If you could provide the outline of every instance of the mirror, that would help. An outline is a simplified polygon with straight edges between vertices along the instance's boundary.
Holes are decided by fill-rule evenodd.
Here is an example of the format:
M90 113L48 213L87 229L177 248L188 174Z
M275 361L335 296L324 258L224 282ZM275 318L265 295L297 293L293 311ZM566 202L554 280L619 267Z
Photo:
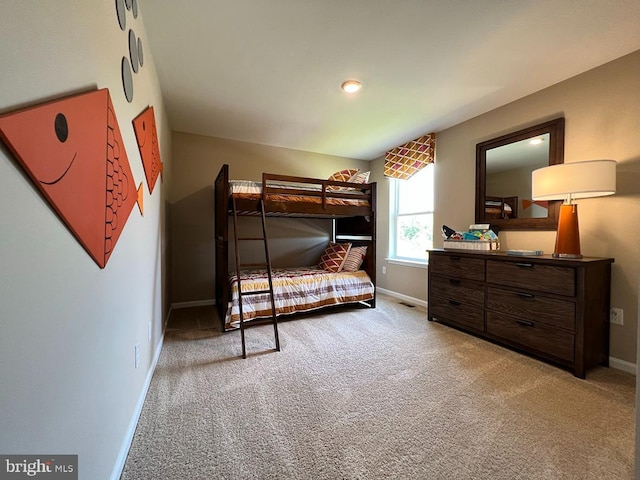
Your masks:
M477 144L476 149L476 223L489 223L494 230L556 230L559 211L561 201L534 202L531 197L531 171L545 166L563 163L564 147L564 117L553 120Z

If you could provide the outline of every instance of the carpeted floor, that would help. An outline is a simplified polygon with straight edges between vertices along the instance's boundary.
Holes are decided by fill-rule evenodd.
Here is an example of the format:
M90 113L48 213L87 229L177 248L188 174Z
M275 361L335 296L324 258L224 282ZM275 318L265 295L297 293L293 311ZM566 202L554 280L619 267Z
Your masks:
M247 329L248 359L241 360L239 332L220 334L213 325L213 307L200 307L173 312L160 357L121 479L512 479L633 479L635 415L635 376L603 367L589 371L584 381L568 372L428 320L424 308L409 308L390 297L380 295L376 309L350 308L280 322L281 353L273 351L273 328L268 325Z

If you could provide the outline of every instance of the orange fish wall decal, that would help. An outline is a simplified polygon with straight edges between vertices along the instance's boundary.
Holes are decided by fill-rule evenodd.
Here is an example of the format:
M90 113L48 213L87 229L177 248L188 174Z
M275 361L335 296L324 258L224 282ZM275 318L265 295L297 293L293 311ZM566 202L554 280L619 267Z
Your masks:
M543 208L548 208L548 201L535 201L526 199L522 199L522 201L523 209L527 209L533 205L537 205Z
M154 108L150 106L133 120L133 124L138 146L142 160L149 193L152 194L159 174L163 173L163 163L161 163L154 112Z
M87 252L101 268L105 267L113 251L133 207L137 203L142 213L142 183L136 187L108 89L94 91L66 98L0 116L0 137L9 148L35 184Z

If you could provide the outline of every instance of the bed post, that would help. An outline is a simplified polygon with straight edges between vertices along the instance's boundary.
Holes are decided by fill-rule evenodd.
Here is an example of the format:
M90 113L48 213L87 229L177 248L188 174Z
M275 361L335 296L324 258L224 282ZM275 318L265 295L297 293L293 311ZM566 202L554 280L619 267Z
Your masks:
M369 275L370 276L374 286L374 295L373 299L370 303L371 307L375 308L376 304L376 258L377 254L376 235L377 235L376 228L377 222L376 218L377 200L377 183L370 184L371 190L371 215L369 221L370 221L371 241L371 257L368 261L370 270Z
M367 185L371 193L371 208L370 215L366 217L362 216L337 218L334 223L334 238L341 236L347 236L360 237L362 238L349 240L356 246L367 246L367 253L363 263L362 269L368 274L374 286L374 295L373 299L367 302L371 307L375 308L376 296L375 290L376 282L376 199L376 183L372 183Z
M228 221L229 203L229 166L224 163L214 183L214 200L215 204L214 211L215 265L215 296L216 308L220 318L222 330L224 330L226 312L230 293L229 288L228 276L229 272L228 263L228 256L229 250L228 245L229 225Z

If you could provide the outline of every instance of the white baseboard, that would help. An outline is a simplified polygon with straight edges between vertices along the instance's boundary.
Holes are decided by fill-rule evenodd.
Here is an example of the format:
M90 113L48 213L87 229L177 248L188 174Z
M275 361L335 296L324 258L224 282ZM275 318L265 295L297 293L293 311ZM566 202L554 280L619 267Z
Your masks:
M206 299L204 300L190 301L184 302L180 302L172 303L170 309L188 308L190 307L205 306L216 305L215 299Z
M618 359L614 357L609 357L609 366L616 369L621 370L634 375L637 375L637 365L623 360Z
M376 291L405 301L411 304L421 306L426 308L428 303L424 300L422 300L412 297L395 292L382 288L376 286Z
M135 432L150 385L162 348L164 341L164 329L159 342L156 347L155 353L145 379L144 385L138 399L136 406L132 415L126 435L122 444L111 476L111 480L120 480L129 451L131 447Z

